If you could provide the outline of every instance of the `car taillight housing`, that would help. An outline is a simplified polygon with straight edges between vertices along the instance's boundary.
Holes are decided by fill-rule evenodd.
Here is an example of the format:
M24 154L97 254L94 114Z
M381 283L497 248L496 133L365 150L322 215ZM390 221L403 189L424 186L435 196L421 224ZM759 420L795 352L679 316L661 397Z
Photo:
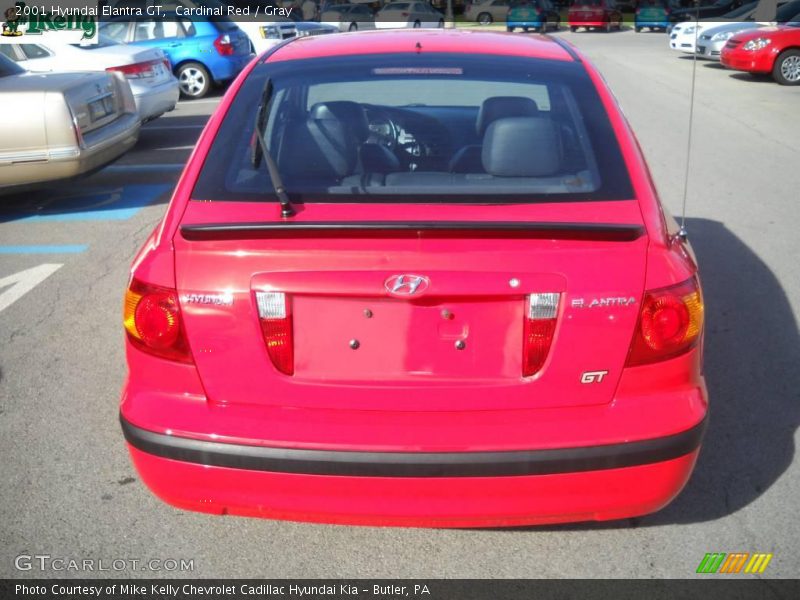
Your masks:
M537 293L528 295L524 322L523 345L523 376L532 376L541 370L549 353L556 327L560 293Z
M293 333L291 309L290 303L286 294L279 292L265 292L257 291L256 300L260 325L270 360L278 371L287 375L293 375L294 371L293 340Z
M151 77L155 76L155 67L158 65L163 65L168 62L162 59L161 59L123 65L107 68L106 71L113 72L121 72L126 78L133 79L138 79Z
M662 361L685 353L697 344L702 333L704 317L704 306L698 280L695 276L685 282L668 287L652 290L645 293L637 326L628 356L627 367Z
M230 36L227 34L221 34L214 40L213 44L219 54L223 56L229 56L234 54L234 48Z
M124 325L130 342L142 351L170 360L189 363L194 362L184 332L177 292L173 289L152 285L133 279L126 293L124 312Z

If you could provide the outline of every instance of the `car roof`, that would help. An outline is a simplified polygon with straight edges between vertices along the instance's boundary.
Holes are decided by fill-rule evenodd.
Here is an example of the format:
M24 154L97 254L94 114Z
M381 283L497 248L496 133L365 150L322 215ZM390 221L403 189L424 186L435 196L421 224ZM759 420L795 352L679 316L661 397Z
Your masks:
M320 36L299 38L279 47L266 58L269 62L348 55L389 54L400 53L468 53L525 57L565 61L577 60L578 56L572 47L549 36L524 36L506 33L463 30L459 31L437 29L425 31L415 30L381 30L331 36Z

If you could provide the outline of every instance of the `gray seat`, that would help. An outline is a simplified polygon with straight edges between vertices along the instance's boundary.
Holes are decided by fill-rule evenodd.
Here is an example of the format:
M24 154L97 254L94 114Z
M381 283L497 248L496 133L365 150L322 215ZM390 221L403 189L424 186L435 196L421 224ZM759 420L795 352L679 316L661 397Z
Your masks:
M539 115L539 110L535 101L527 97L498 96L487 98L482 104L476 120L476 132L479 138L483 138L489 126L498 119L512 117L534 117ZM449 171L455 173L473 173L482 171L481 151L483 147L479 144L465 146L455 153L449 164Z

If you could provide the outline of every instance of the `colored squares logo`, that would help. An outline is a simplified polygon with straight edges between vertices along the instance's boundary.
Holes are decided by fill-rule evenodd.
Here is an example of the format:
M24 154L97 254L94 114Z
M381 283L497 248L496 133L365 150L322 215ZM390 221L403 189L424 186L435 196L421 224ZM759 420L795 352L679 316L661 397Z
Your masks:
M766 569L773 556L773 553L743 553L706 553L697 568L696 572L704 574L738 574L742 573L757 574L763 573Z

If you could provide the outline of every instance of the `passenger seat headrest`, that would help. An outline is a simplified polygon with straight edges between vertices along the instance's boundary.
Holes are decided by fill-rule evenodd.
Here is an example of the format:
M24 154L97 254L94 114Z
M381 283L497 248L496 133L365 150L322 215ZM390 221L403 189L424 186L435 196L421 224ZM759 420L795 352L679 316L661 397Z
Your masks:
M331 101L333 102L319 103L312 106L309 113L310 117L314 119L322 119L326 120L333 119L338 120L344 127L352 132L356 137L359 143L365 142L368 138L370 134L368 118L362 105L356 102L348 101Z
M538 106L534 100L526 97L501 96L487 98L483 103L479 111L476 123L476 129L479 136L483 136L491 123L501 118L516 117L534 117L539 115Z
M558 127L548 117L513 117L499 119L490 124L484 137L482 151L482 161L485 171L493 176L504 177L543 177L555 175L561 170L563 151Z

